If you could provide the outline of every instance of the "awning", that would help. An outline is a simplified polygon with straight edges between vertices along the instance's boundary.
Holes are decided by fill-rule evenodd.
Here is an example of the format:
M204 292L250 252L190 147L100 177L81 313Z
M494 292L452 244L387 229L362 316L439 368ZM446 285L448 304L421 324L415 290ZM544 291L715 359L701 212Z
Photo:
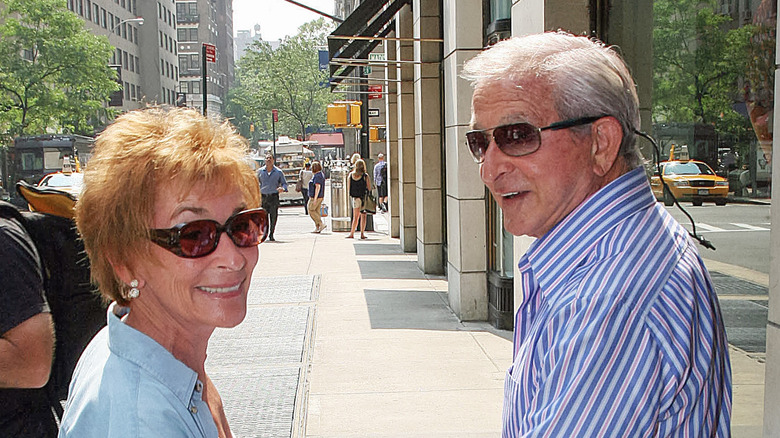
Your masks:
M329 60L338 59L367 59L370 54L382 40L373 38L385 38L395 27L393 18L404 5L411 4L411 0L368 0L361 3L331 34L328 40ZM353 71L356 66L330 63L331 88L335 88L342 79ZM357 39L350 39L344 37L360 37Z

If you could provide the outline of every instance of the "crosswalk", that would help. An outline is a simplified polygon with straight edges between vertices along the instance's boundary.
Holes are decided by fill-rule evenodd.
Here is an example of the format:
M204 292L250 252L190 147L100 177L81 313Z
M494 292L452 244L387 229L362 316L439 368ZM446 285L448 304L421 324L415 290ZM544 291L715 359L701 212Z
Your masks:
M740 232L761 231L766 232L770 231L770 224L753 225L742 223L736 223L720 224L717 226L696 221L696 227L702 231L713 233L726 232L730 233L733 232ZM690 226L690 223L682 225Z

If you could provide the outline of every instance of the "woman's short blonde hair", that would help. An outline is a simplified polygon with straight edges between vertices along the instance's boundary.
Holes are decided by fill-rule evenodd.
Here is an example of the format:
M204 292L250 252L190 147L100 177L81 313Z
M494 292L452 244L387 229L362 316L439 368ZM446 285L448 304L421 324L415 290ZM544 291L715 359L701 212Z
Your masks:
M220 194L239 189L243 195L248 208L259 207L260 197L258 181L247 160L248 148L245 140L226 122L221 123L205 117L193 110L167 107L152 107L146 109L128 112L118 118L97 138L92 156L85 169L83 190L76 205L75 219L91 263L92 277L105 297L123 304L128 303L121 294L126 287L114 272L111 262L132 266L133 261L151 257L150 225L160 188L172 185L179 189L183 198L196 183L202 183L211 193Z

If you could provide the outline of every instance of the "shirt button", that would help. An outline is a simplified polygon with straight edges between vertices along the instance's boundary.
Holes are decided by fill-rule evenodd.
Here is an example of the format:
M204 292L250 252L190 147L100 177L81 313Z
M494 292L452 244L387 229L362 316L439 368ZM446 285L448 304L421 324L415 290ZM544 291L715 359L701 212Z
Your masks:
M195 391L197 392L201 392L203 388L203 386L201 382L197 382L195 386Z
M192 406L191 405L190 410L192 414L197 414L198 410L196 406Z

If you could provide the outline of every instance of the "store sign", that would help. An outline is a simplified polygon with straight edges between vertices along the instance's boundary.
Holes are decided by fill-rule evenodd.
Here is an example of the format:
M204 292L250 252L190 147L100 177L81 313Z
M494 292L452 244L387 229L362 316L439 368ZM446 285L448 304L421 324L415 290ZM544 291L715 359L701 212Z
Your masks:
M371 117L379 117L380 113L380 110L376 108L372 108L368 109L368 116Z

